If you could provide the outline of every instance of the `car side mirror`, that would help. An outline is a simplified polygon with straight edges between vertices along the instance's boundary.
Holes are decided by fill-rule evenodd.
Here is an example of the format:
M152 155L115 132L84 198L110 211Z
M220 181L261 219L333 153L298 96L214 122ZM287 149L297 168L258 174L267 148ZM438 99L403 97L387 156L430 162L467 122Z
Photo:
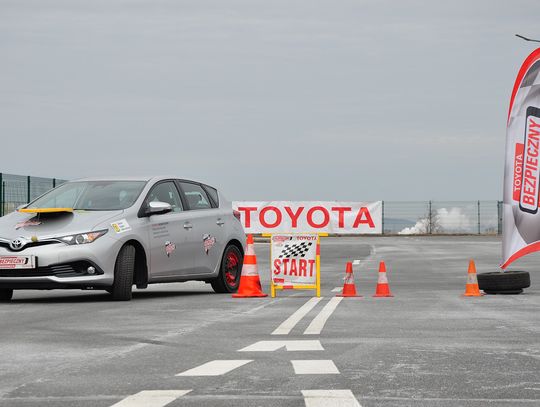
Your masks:
M172 211L172 206L168 203L157 201L152 201L154 202L149 202L145 212L146 216L164 214L168 213Z

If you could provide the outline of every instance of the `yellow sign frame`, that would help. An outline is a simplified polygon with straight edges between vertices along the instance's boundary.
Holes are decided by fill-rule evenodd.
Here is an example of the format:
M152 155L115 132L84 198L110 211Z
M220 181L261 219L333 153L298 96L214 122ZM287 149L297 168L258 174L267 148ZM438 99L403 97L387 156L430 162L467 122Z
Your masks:
M320 243L321 237L327 237L329 233L309 233L279 233L275 235L304 235L309 234L313 235L316 234L317 238L316 245L317 243L316 260L316 284L299 284L288 287L286 287L274 284L274 281L272 277L272 238L275 234L262 234L263 237L270 237L270 285L271 297L274 298L276 297L277 291L290 290L315 290L316 294L316 298L321 296L321 280L320 263L321 265L320 256Z

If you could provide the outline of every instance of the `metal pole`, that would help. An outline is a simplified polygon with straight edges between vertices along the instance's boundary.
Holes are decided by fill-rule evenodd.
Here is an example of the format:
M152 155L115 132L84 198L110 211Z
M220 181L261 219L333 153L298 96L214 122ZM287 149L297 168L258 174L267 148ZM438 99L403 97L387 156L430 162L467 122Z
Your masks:
M4 216L5 212L5 193L6 185L5 181L2 181L2 194L1 198L2 202L2 216Z
M502 203L503 205L502 201L497 201L498 220L498 234L501 235L502 233Z
M382 202L382 229L381 234L385 235L384 234L384 225L385 213L384 208L385 210L384 204L384 200L380 202Z
M4 174L0 173L0 216L3 216L4 208L4 195L3 190L4 192L3 183L3 175Z
M428 203L428 234L432 234L432 202L431 199Z
M478 229L478 233L480 236L481 232L480 215L480 200L478 200L477 203L477 211Z
M30 189L30 184L31 182L30 178L32 177L28 176L27 177L27 203L29 203L31 198Z

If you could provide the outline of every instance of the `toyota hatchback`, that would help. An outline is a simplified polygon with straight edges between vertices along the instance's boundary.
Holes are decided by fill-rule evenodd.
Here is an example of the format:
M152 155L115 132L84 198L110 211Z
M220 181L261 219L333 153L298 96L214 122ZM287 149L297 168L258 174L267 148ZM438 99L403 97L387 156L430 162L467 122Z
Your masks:
M68 182L48 192L15 212L0 218L0 301L10 301L15 289L100 289L109 291L115 300L131 300L133 287L145 288L150 284L196 280L208 282L218 294L235 292L238 287L243 259L245 236L238 213L233 212L232 205L214 188L198 182L170 177L151 177L147 178L118 177L114 178L85 179Z

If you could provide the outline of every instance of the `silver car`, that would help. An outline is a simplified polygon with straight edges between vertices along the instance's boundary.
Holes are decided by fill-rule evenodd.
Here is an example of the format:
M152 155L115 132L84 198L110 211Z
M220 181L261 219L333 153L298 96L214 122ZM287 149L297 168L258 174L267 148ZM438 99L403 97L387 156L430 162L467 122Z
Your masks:
M198 280L210 283L217 293L227 293L237 291L243 260L245 235L237 212L233 211L231 204L214 188L198 182L170 177L115 177L77 180L63 184L38 198L15 212L0 218L0 301L10 301L15 289L100 289L110 291L114 300L131 300L133 287L145 288L150 284Z

